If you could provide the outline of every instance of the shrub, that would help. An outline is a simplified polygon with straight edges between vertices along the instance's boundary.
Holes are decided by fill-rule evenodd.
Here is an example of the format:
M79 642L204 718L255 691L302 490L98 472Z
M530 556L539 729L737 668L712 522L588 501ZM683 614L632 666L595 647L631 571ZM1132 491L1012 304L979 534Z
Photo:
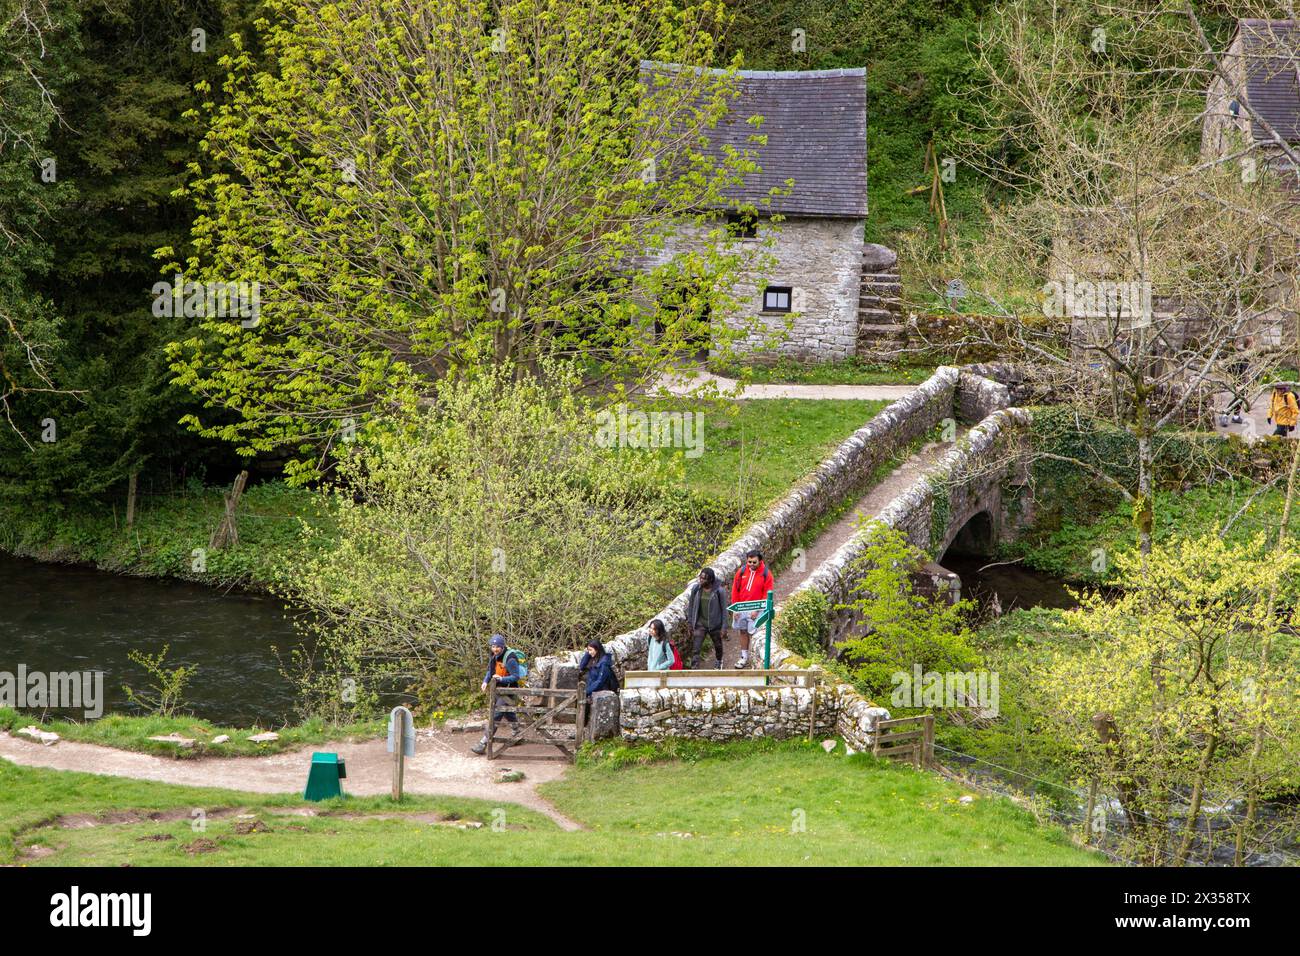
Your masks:
M912 671L917 664L926 672L966 671L977 663L978 656L964 621L967 602L949 603L944 595L916 594L911 575L921 556L900 532L871 519L862 530L868 545L850 567L847 575L856 582L851 590L852 602L837 606L855 613L854 635L843 643L843 657L856 688L875 698L886 698L894 685L893 674Z
M777 621L782 645L797 654L811 658L819 656L823 653L829 637L830 602L826 595L820 591L808 589L799 592L783 604Z
M338 533L328 549L302 548L282 574L279 591L311 612L307 626L317 639L314 664L300 660L307 711L342 718L363 712L386 692L412 693L423 705L453 703L479 684L489 635L499 632L530 658L572 647L589 636L613 633L653 612L685 576L684 569L663 558L672 543L671 515L660 490L669 484L664 472L678 466L651 453L600 448L591 407L579 398L570 373L556 370L545 379L502 366L472 380L443 380L431 409L380 439L360 439L340 467L341 479L327 495ZM342 700L340 683L350 678L348 699Z

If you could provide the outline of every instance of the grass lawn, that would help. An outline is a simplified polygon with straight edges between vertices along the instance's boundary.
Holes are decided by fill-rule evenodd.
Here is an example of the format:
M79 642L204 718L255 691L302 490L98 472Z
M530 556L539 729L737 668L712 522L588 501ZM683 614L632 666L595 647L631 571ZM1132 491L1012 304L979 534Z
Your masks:
M340 740L378 737L386 731L386 721L381 719L342 727L328 725L323 721L311 719L292 726L273 728L279 736L279 740L257 743L247 741L248 736L257 734L267 728L230 728L189 716L171 718L114 714L107 714L101 718L82 722L56 719L42 722L37 715L0 707L0 729L13 733L24 727L35 725L69 740L103 745L119 749L187 759L203 756L253 756ZM192 748L181 748L175 744L150 740L154 736L165 736L177 733L196 741ZM221 735L229 736L230 740L221 744L210 744L211 739Z
M1011 804L978 796L970 805L958 802L963 790L932 774L882 764L865 755L826 754L816 743L760 741L723 747L681 743L670 750L684 759L663 759L663 749L616 745L605 755L588 756L565 778L540 789L562 812L591 828L586 832L566 833L540 815L503 802L505 829L459 829L431 822L436 815L492 823L495 805L482 801L418 798L402 805L421 818L375 819L374 814L395 812L386 798L347 799L340 805L320 804L321 816L307 818L272 812L304 805L295 796L273 797L193 789L0 764L0 863L13 861L17 845L44 847L47 855L23 858L33 865L195 865L394 864L417 865L1101 865L1105 859L1072 846L1062 831L1038 827L1028 813ZM33 828L67 814L96 814L105 822L99 826ZM221 807L255 814L268 832L236 833L251 822L215 812ZM192 831L189 812L200 806L210 815L204 833ZM174 819L147 820L127 810L171 812ZM186 852L198 837L212 842L211 852Z
M740 513L752 517L786 494L797 481L812 471L829 453L888 404L884 401L775 399L740 401L732 407L710 412L704 423L702 455L684 459L687 485L690 489L739 502Z
M754 364L743 366L710 365L710 372L729 377L736 377L742 370L748 372L748 382L755 384L858 385L921 384L934 373L935 365L867 363L854 358L841 361L803 363L785 358L771 364Z

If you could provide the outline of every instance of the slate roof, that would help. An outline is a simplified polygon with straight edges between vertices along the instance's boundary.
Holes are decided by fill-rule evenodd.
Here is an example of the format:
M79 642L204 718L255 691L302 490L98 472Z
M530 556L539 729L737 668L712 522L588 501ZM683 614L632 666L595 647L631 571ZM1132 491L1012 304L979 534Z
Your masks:
M1246 95L1248 101L1283 138L1292 143L1300 142L1300 76L1296 75L1300 62L1300 22L1277 20L1241 19L1238 25L1247 72ZM1261 126L1252 123L1253 138L1257 141L1272 140Z
M864 218L867 213L866 122L866 77L864 68L809 71L737 71L737 94L727 115L708 132L709 153L721 159L725 146L756 149L760 172L748 176L743 186L727 190L729 198L753 204L762 212L821 217ZM760 203L773 187L783 187L787 178L795 181L789 195L773 197L769 207ZM768 144L756 147L748 141L756 131L766 135ZM642 71L675 68L672 64L641 63ZM756 114L765 120L757 130L745 120Z

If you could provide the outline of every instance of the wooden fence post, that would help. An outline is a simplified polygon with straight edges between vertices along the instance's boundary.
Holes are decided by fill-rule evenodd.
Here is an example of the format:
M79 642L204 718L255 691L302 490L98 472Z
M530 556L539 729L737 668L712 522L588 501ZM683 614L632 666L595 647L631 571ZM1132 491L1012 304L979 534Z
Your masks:
M1094 776L1090 782L1084 824L1084 846L1091 846L1093 834L1093 816L1095 811L1098 786L1098 779Z
M238 536L236 522L236 511L248 478L248 471L240 471L233 485L231 493L225 498L225 508L222 518L212 536L209 543L210 550L220 550L227 546L235 546L238 542Z
M815 677L808 680L810 692L810 717L809 734L808 738L810 742L815 738L816 718L816 693L817 689Z
M495 733L495 716L497 708L497 678L494 674L490 681L489 688L489 706L485 726L487 745L486 755L488 760L493 759L493 741Z

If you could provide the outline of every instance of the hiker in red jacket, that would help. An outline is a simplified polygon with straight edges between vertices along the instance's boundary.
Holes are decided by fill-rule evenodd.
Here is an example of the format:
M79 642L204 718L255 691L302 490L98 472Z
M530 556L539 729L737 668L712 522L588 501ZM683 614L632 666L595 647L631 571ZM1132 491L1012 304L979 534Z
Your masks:
M731 592L731 604L743 601L765 600L774 587L773 576L764 564L762 554L757 550L750 550L746 556L745 563L737 571L734 577ZM739 668L747 668L751 636L756 630L756 621L762 611L734 611L732 628L739 632L741 647L740 656L735 666Z

